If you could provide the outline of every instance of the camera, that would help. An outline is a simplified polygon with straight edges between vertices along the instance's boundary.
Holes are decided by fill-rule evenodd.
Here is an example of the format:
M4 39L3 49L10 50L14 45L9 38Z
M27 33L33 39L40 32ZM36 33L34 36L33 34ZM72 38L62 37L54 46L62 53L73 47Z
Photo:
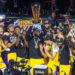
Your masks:
M15 61L12 59L11 59L8 64L8 69L7 67L4 71L4 75L16 75L15 72L16 72L14 68L13 69Z
M20 62L15 62L15 61L11 59L9 62L8 66L10 67L8 69L7 67L4 71L4 75L28 75L29 72L31 68L30 66L26 67L27 61L26 62L24 57ZM20 67L21 70L19 70ZM20 64L21 62L21 66ZM14 69L14 67L15 67L15 68ZM16 69L16 67L17 67L17 68Z
M29 64L27 68L26 65L28 61L25 61L25 58L24 58L19 62L23 64L21 66L20 64L21 70L21 75L28 75L30 72L31 66L30 68Z

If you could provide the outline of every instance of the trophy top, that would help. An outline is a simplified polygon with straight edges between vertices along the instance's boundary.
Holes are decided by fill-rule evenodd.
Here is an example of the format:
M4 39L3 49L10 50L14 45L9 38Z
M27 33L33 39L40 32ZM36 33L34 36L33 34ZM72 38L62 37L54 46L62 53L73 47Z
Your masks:
M41 3L36 2L32 3L33 8L34 7L37 7L41 5L39 4Z

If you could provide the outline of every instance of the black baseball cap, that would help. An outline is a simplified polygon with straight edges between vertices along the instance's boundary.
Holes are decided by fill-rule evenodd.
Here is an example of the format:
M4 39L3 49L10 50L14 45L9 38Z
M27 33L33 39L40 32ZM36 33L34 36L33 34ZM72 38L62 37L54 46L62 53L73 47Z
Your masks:
M65 41L61 38L55 40L57 41L55 42L59 43L63 43Z
M50 21L49 20L45 20L44 23L45 24L50 24Z
M53 38L53 35L51 33L50 35L46 35L44 38L44 40L51 40L52 42Z

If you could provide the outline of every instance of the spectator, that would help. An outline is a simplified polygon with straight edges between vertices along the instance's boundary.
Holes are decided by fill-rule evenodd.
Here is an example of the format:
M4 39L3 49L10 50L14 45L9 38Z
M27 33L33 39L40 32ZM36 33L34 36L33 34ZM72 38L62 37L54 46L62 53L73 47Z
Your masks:
M42 30L44 35L48 34L49 36L51 32L51 25L49 21L50 20L45 20L44 25L43 27L42 25Z
M49 19L51 23L51 27L53 28L54 26L58 26L57 16L55 11L52 11L51 16L47 18Z

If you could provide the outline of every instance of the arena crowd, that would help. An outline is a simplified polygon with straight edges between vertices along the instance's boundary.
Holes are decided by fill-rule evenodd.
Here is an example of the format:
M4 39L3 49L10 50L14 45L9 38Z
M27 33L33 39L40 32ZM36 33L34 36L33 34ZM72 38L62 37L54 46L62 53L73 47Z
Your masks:
M61 24L58 23L58 19L55 11L53 11L51 15L52 16L50 16L44 21L43 22L41 18L41 24L40 26L36 26L35 28L34 23L33 24L25 34L21 33L21 28L18 26L14 27L14 25L13 24L9 24L7 28L8 32L5 32L3 26L0 26L0 71L2 71L3 73L2 75L4 74L4 72L2 69L9 68L9 63L12 58L15 62L19 62L23 59L25 59L27 62L26 66L30 65L31 69L30 70L30 74L33 75L35 74L33 74L33 70L35 66L35 65L39 65L44 64L48 66L48 75L75 75L75 66L74 68L75 64L75 55L74 57L75 53L75 25L70 23L70 17L67 15L63 15L62 20L63 18L63 24L59 23ZM18 67L17 66L18 74L13 74L16 75L21 75L18 69L20 68ZM37 24L36 22L35 24ZM16 67L15 68L16 70ZM24 69L23 70L24 72Z

